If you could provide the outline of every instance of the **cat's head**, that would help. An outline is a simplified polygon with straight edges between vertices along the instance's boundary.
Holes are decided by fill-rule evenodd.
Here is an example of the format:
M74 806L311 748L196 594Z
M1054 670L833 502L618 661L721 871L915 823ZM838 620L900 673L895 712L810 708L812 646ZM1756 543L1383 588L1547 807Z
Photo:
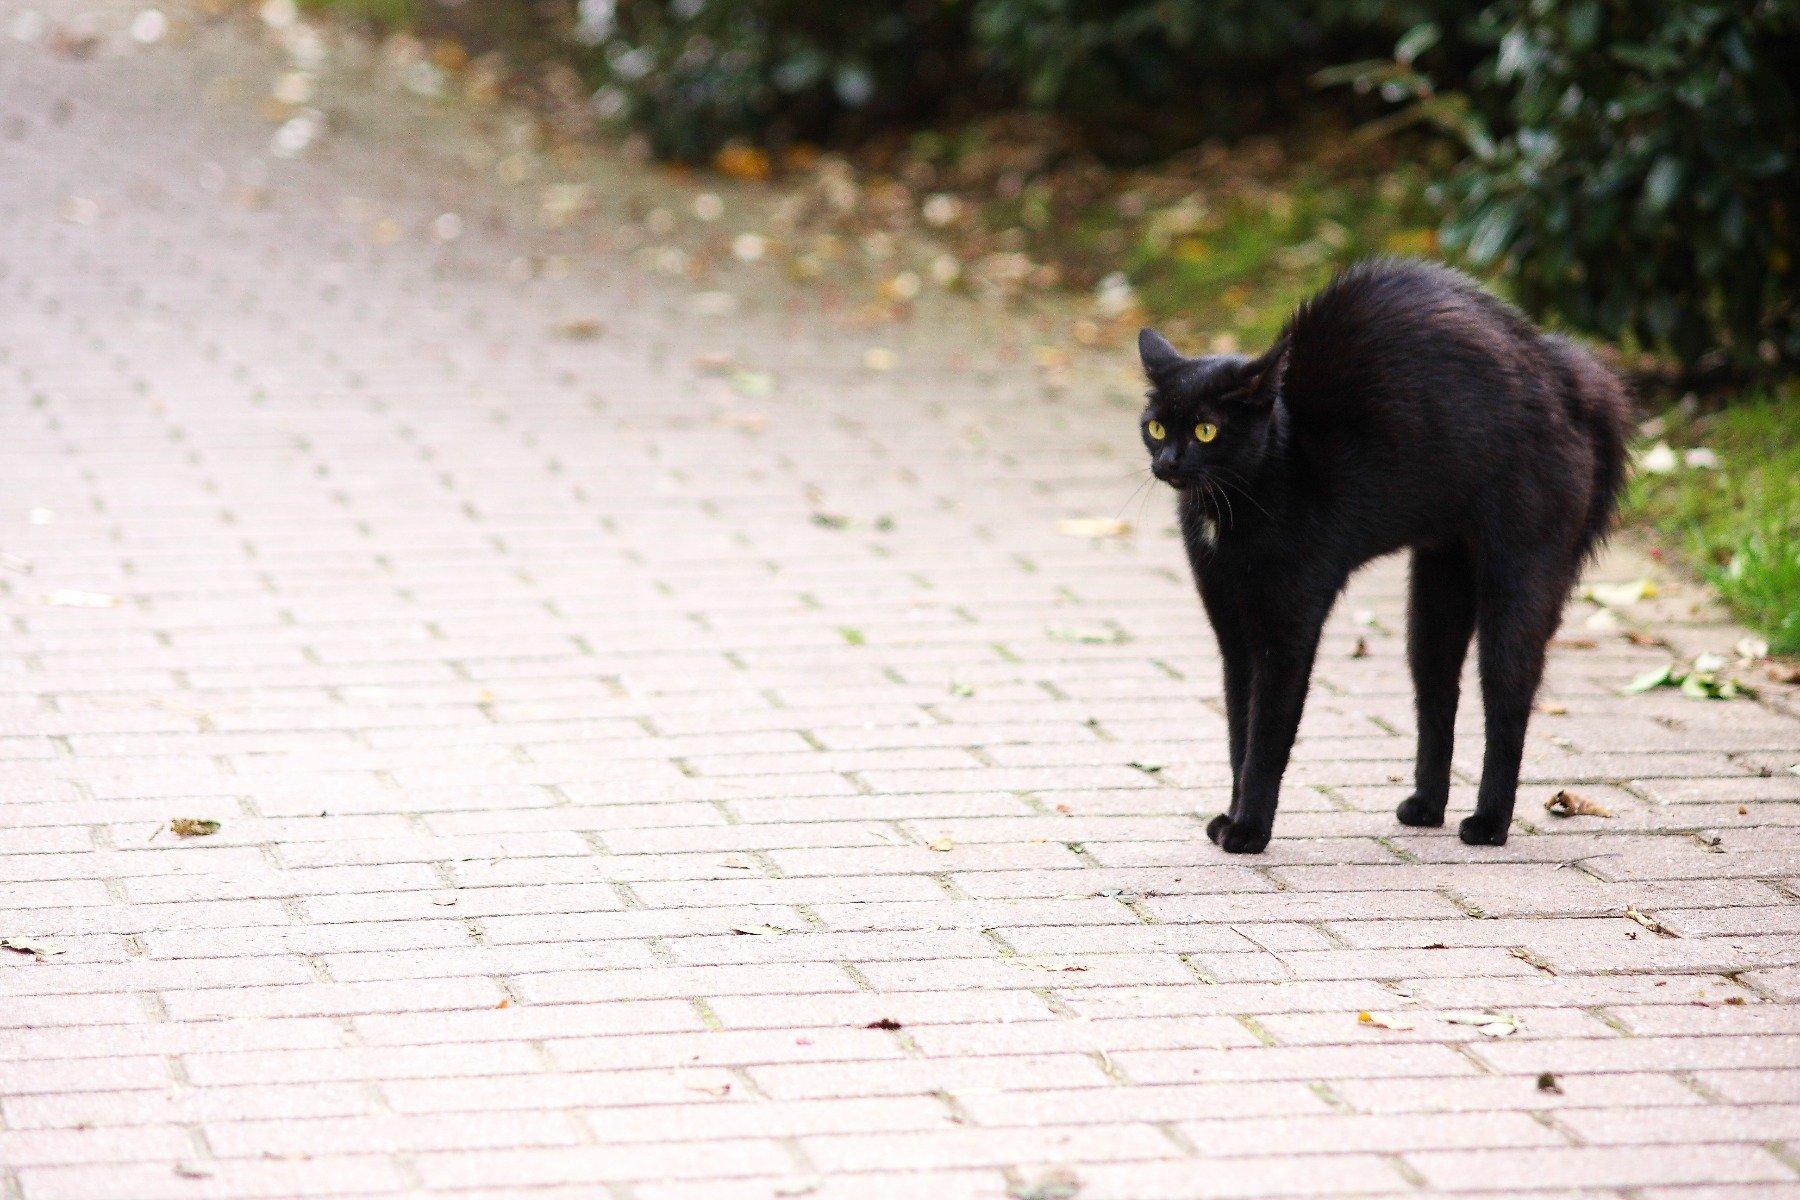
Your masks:
M1161 335L1147 328L1140 332L1139 349L1144 369L1151 386L1139 425L1155 477L1181 490L1215 481L1243 487L1255 477L1267 454L1274 407L1280 393L1286 360L1286 343L1279 342L1262 356L1220 355L1185 358Z

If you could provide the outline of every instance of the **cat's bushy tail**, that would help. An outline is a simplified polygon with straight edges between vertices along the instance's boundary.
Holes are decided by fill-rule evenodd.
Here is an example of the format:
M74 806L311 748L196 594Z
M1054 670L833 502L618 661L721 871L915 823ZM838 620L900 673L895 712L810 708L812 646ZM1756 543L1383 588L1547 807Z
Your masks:
M1566 399L1578 423L1590 439L1594 455L1594 480L1582 536L1582 558L1591 558L1605 541L1626 479L1628 456L1627 443L1632 410L1630 397L1622 380L1581 346L1560 338L1549 338L1572 392Z

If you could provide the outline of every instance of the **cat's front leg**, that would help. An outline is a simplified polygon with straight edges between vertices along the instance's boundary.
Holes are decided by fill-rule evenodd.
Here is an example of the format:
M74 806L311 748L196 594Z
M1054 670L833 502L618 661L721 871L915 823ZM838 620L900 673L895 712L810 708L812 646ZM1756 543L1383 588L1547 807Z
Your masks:
M1223 699L1228 725L1228 754L1232 777L1232 795L1227 817L1237 812L1247 735L1252 669L1252 653L1245 621L1230 590L1201 574L1199 578L1201 595L1219 647L1222 661Z
M1209 838L1229 853L1261 853L1270 839L1282 781L1301 718L1324 615L1322 611L1303 620L1277 625L1253 656L1243 761L1232 812L1226 818L1215 818L1208 828Z

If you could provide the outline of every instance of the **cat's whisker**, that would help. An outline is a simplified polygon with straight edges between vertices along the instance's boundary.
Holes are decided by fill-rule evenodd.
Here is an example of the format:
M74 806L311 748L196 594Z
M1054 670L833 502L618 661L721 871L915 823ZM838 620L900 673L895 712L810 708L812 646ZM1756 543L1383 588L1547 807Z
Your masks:
M1149 494L1147 487L1154 482L1153 477L1149 477L1146 470L1146 478L1137 485L1132 492L1121 505L1115 515L1115 520L1122 520L1126 511L1134 502L1142 498L1143 505L1147 505Z

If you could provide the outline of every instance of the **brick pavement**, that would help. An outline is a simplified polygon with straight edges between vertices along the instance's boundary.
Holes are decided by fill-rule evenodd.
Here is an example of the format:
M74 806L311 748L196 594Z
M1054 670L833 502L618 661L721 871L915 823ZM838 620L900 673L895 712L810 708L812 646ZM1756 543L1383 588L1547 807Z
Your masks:
M54 942L64 954L0 960L0 1195L8 1199L365 1196L990 1198L1324 1195L1545 1195L1672 1200L1800 1197L1800 725L1786 697L1715 704L1612 690L1662 652L1584 628L1593 606L1576 603L1534 730L1513 842L1493 851L1393 823L1412 751L1396 566L1365 572L1332 622L1270 853L1228 861L1201 834L1228 789L1215 662L1158 495L1133 513L1138 535L1093 543L1058 534L1058 517L1118 513L1137 482L1131 399L1115 362L1048 393L1023 358L1031 331L960 301L932 302L911 325L858 329L766 265L720 267L694 287L645 271L629 253L663 181L615 162L520 154L526 185L499 184L465 113L387 97L339 100L327 138L292 162L271 157L258 101L280 62L240 24L185 25L146 51L119 36L129 9L99 9L99 52L80 61L25 41L0 42L0 622L0 936ZM1639 615L1689 649L1738 636L1678 585ZM586 171L598 210L560 229L533 218L538 185ZM695 370L695 353L730 352L776 380L769 396ZM1556 821L1542 800L1573 785L1618 815ZM1457 806L1470 803L1479 714L1464 714ZM697 315L697 285L738 296L733 315ZM174 838L173 817L219 820L212 837ZM1600 573L1630 579L1645 566L1626 552ZM597 340L558 334L570 319L603 323ZM464 217L461 238L432 236L440 212ZM1509 1015L1507 1036L1450 1019ZM864 370L869 347L893 351L897 370Z

